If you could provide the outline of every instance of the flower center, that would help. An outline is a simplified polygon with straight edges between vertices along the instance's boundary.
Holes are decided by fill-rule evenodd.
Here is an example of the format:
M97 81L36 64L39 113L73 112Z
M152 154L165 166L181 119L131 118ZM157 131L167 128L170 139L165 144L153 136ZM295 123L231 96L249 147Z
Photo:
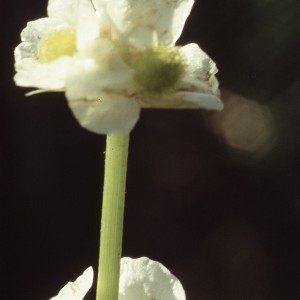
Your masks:
M62 29L60 30L55 30L51 32L42 39L41 42L38 53L38 56L41 63L47 63L52 61L62 56L69 56L73 55L76 51L76 37L74 31L70 29Z
M154 49L148 49L138 54L134 61L132 65L135 72L135 78L137 82L141 85L143 89L143 93L150 96L156 94L160 94L169 91L176 86L177 82L182 76L184 72L185 66L184 61L180 54L178 47L159 47Z

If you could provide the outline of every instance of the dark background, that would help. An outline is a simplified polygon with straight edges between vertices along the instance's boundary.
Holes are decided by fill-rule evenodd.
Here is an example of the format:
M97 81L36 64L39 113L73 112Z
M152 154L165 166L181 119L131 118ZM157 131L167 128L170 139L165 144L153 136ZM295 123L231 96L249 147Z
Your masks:
M138 123L131 135L128 176L123 255L134 257L147 256L164 264L181 280L189 300L300 300L300 154L300 98L300 54L300 4L298 0L197 0L179 43L197 42L217 63L219 70L218 76L226 109L221 113L193 111L144 110ZM19 35L26 22L45 16L47 1L11 0L0 3L1 41L1 162L1 300L43 300L55 295L67 281L75 279L88 266L97 267L98 245L105 138L82 129L77 123L68 108L63 94L51 93L25 97L27 90L14 86L13 50L20 40ZM94 299L95 284L86 299Z

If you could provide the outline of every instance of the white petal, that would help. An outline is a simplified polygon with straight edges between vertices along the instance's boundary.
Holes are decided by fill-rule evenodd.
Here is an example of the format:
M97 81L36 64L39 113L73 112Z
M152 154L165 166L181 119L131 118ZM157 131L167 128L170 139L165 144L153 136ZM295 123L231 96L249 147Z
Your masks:
M133 128L139 118L140 110L138 103L133 99L125 97L121 95L107 94L102 94L100 98L88 100L82 99L77 100L68 98L68 103L70 108L76 119L77 119L81 126L91 131L99 134L120 133L129 133Z
M60 290L59 294L56 296L49 299L51 300L82 300L92 285L93 279L93 271L92 267L90 267L85 270L83 274L77 278L75 282L70 282Z
M14 78L17 85L25 87L34 87L47 90L59 90L64 89L67 70L70 61L70 57L64 56L52 62L44 64L39 63L37 60L29 58L22 59L22 60L15 63L16 74Z
M37 59L38 53L38 43L41 38L36 30L34 30L30 25L30 21L22 31L21 34L21 41L22 41L16 48L14 52L16 62L24 58L33 58Z
M190 43L180 48L180 51L186 61L187 65L187 70L190 76L194 76L199 79L204 80L206 80L208 76L216 74L218 70L217 69L215 64L211 59L198 45L194 43Z
M188 104L190 104L190 108L201 108L209 110L222 110L224 106L222 101L217 97L213 95L199 92L189 92L183 91L181 92L177 92L175 95L176 98L181 100L181 103L185 101L185 107L188 108Z
M175 276L171 274L169 270L160 263L152 260L146 257L142 257L137 259L133 259L125 256L121 261L120 281L119 288L119 300L140 300L144 299L169 300L185 300L185 293L179 280Z
M189 44L179 49L186 62L186 75L180 80L179 85L176 89L176 98L179 99L190 102L194 105L208 109L214 109L219 110L223 108L223 103L217 98L220 96L220 92L218 88L219 83L215 75L218 71L216 65L200 47L196 44Z
M113 28L115 29L115 33L124 45L126 43L139 49L144 49L158 43L163 44L174 44L179 37L181 33L186 20L190 12L194 2L193 0L122 0L111 1L103 0L93 0L97 9L105 10Z

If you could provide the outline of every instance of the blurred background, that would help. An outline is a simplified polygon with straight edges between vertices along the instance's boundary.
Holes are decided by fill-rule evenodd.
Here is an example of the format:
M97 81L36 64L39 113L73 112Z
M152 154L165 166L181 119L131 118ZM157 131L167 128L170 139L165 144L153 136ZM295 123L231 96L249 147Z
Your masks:
M189 300L300 300L300 138L300 70L300 3L296 0L197 0L178 44L197 42L215 61L219 69L218 77L226 109L220 113L197 111L143 110L140 120L131 135L128 175L123 255L134 257L147 256L163 263L181 280ZM20 41L20 31L28 21L45 16L47 1L29 1L11 0L0 3L1 41L1 162L1 300L43 300L55 295L67 281L75 279L88 266L97 267L105 138L84 130L79 126L68 108L63 94L50 93L24 97L28 90L14 86L13 50ZM94 300L95 284L86 299Z

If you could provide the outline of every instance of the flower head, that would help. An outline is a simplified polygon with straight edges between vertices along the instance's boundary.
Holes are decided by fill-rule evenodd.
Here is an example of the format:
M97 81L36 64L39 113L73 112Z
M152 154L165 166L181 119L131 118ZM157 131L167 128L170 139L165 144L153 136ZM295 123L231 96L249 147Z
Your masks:
M28 23L27 27L22 33L23 42L16 48L16 66L17 74L15 78L18 85L36 87L48 90L61 89L65 91L69 106L75 117L84 128L101 134L130 132L139 118L140 108L202 108L214 110L222 109L223 105L219 98L218 82L215 76L217 69L215 64L195 43L180 47L175 45L193 5L193 0L118 0L114 1L104 0L49 0L48 11L49 17Z
M57 296L51 298L50 300L82 300L90 288L92 284L93 280L93 270L91 266L84 271L82 275L77 278L74 282L70 282L62 288Z

